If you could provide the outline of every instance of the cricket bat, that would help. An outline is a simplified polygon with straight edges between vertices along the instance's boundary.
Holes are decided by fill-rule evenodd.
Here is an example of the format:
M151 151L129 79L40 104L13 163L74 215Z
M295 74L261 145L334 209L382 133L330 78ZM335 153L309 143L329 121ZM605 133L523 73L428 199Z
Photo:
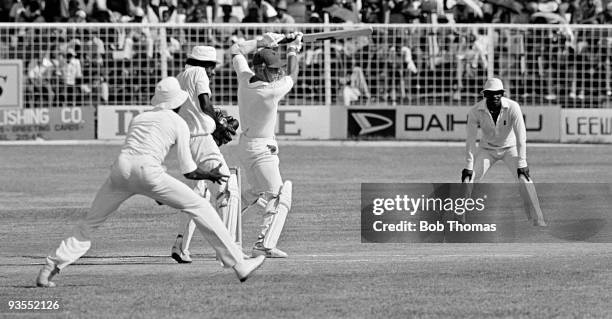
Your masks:
M302 40L303 43L310 42L329 40L337 39L352 38L362 36L370 36L373 31L372 27L365 27L363 28L323 32L304 34ZM291 42L289 39L285 39L281 41L278 43L280 44Z

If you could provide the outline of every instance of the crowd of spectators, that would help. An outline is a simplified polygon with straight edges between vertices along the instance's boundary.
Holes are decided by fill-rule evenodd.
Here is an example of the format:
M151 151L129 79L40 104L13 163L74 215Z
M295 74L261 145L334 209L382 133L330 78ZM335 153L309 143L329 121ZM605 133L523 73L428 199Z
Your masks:
M12 22L127 23L165 23L176 25L191 23L287 23L286 28L271 31L284 32L293 31L295 23L386 23L392 26L378 29L371 39L357 39L332 45L333 96L347 104L357 101L377 101L394 104L421 95L446 95L450 100L459 101L478 95L480 83L492 59L496 71L517 94L525 98L538 96L552 103L564 99L583 100L588 96L612 96L610 69L612 50L612 36L607 29L574 29L570 24L612 24L612 0L541 0L533 1L511 0L3 0L0 6L0 22ZM0 44L8 44L8 49L0 50L0 58L20 58L26 61L29 89L37 98L28 102L64 105L68 103L78 104L89 98L104 103L147 102L153 86L160 76L159 57L169 62L169 74L179 72L190 47L198 43L216 45L222 54L232 43L252 36L253 29L234 27L208 31L169 28L164 37L158 29L147 28L105 29L50 29L50 34L43 34L44 30L13 30L0 36ZM301 63L309 66L294 95L321 97L322 82L315 73L322 69L321 47L308 46ZM493 36L476 28L394 28L392 24L424 24L472 23L549 24L558 27L523 31L500 29ZM231 68L228 57L221 55L221 74L215 86L221 91L231 87ZM489 57L493 47L496 57ZM560 92L560 85L567 88Z
M542 21L549 23L593 24L610 23L609 0L393 0L182 0L3 0L0 6L0 22L156 22L189 23L225 22L234 23L246 22L257 23L319 23L324 21L323 15L328 14L331 22L368 23L430 23L435 21L465 23L528 23Z

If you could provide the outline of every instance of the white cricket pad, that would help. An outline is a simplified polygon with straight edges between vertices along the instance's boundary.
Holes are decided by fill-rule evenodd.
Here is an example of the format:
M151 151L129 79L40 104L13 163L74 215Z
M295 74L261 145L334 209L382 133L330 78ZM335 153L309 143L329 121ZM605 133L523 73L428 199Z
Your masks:
M227 181L225 190L219 195L221 195L217 200L217 207L222 217L223 222L233 238L234 238L235 242L241 245L241 203L238 170L231 172L230 176Z
M286 218L288 213L291 208L292 198L292 181L286 181L281 188L278 195L268 201L266 209L266 217L271 216L269 223L266 225L267 229L263 242L263 246L268 249L276 247L279 238L285 223Z
M519 178L519 188L520 194L524 202L526 213L529 219L533 219L537 221L544 221L544 217L539 203L539 199L536 191L535 186L532 180L527 180L522 174Z

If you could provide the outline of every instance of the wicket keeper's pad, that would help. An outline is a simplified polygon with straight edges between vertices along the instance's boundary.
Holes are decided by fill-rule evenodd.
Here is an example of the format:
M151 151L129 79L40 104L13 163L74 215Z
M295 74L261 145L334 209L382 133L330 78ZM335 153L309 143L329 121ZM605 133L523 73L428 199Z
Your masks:
M239 214L241 214L240 207L240 190L238 182L237 173L231 173L226 184L226 189L222 192L217 200L217 205L222 217L223 222L236 243L241 243L240 232L240 227L239 223L241 222Z
M525 211L529 220L535 219L536 220L544 220L544 218L539 202L538 196L534 185L531 179L526 179L524 175L520 175L518 179L519 179L519 188L520 194L524 202Z
M275 197L269 200L266 206L265 213L267 215L271 215L271 221L263 241L263 246L268 249L275 248L286 220L287 214L291 207L292 197L292 181L286 181L280 189L278 196Z

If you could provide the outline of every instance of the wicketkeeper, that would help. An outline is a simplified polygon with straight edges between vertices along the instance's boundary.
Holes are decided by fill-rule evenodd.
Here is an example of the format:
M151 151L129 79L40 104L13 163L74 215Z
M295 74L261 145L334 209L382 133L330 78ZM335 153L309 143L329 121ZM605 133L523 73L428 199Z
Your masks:
M230 116L224 115L221 111L214 108L211 101L212 97L212 92L210 88L210 80L215 74L215 69L218 62L215 48L210 46L195 46L187 59L185 69L176 76L182 89L189 93L190 98L186 101L178 114L187 122L190 133L190 147L193 159L201 169L208 170L220 166L221 172L226 175L230 175L230 170L219 148L223 144L230 142L239 125L238 121ZM197 181L191 185L196 193L209 200L218 211L226 224L233 219L238 212L239 207L231 207L229 198L232 191L239 189L238 185L229 185L236 184L236 179L229 178L227 183L223 181L220 185L203 181ZM190 243L195 230L195 223L185 214L179 225L180 229L171 251L171 257L180 263L192 263L189 250Z
M505 91L501 80L496 78L489 78L486 83L482 92L484 99L471 108L468 114L466 146L466 165L462 172L461 181L470 183L482 181L488 170L495 162L502 160L514 176L518 183L528 219L533 220L534 226L546 226L533 181L529 174L529 169L526 158L526 128L519 104L513 100L503 97ZM479 126L482 134L478 148L476 146L476 140Z

